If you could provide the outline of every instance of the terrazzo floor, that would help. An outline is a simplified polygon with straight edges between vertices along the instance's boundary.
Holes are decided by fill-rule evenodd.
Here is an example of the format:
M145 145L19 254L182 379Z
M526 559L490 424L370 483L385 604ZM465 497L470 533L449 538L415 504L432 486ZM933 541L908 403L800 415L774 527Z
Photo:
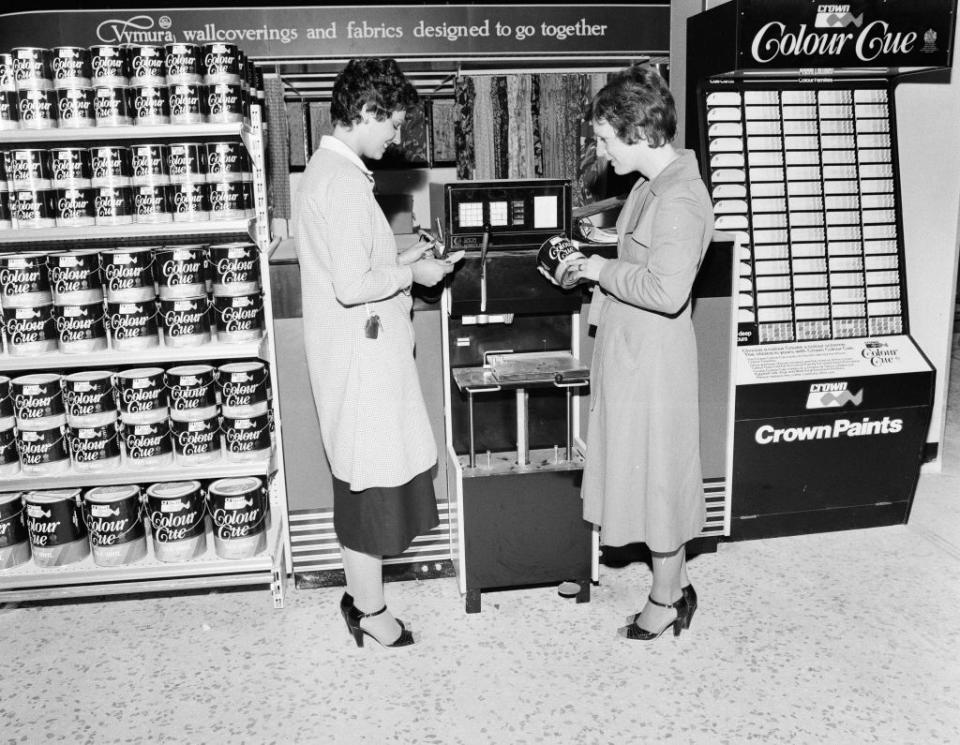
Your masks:
M942 473L922 475L909 525L727 544L690 562L701 605L688 633L647 643L622 641L614 634L624 615L641 607L650 575L643 563L603 571L590 603L578 605L547 588L484 593L482 614L466 615L453 579L388 584L390 606L413 626L422 642L405 650L357 649L339 619L337 588L289 591L285 609L273 610L266 590L0 606L0 743L276 743L527 744L688 743L913 744L960 743L960 382L960 352L955 351Z

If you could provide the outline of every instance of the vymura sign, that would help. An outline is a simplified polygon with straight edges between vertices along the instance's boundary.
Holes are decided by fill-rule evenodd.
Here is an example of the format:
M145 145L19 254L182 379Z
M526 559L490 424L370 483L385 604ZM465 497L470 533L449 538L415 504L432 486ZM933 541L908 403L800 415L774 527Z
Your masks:
M774 68L942 67L950 65L950 52L953 36L955 4L952 0L863 0L837 3L806 0L740 0L739 69Z

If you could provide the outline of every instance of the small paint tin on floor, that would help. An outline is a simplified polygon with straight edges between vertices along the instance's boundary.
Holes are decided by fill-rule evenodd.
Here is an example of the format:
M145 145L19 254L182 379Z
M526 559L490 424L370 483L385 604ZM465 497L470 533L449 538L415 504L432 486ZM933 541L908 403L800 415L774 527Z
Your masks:
M80 561L90 555L86 526L84 522L79 488L41 491L30 491L23 495L28 530L34 562L37 566L44 567L62 566Z
M154 552L157 559L166 562L181 562L197 558L206 551L205 501L199 480L154 484L148 487L145 500L148 518L151 523Z
M147 552L146 533L142 513L142 499L140 489L137 485L100 486L89 490L84 495L83 500L94 563L100 566L123 566L144 558Z

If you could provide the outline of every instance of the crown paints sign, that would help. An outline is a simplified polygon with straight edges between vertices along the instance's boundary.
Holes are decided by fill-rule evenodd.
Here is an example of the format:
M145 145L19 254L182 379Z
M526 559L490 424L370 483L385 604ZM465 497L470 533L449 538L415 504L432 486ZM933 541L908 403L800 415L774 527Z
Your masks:
M740 0L741 18L739 68L863 68L946 67L950 65L954 21L954 3L949 0L864 0L846 3L802 2L795 0Z

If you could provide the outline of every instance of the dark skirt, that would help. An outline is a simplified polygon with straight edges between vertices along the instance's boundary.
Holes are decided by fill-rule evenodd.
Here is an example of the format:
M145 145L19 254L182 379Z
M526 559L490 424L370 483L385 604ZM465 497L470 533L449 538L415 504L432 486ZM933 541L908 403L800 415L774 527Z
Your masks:
M427 533L439 524L436 500L431 474L429 469L398 487L371 487L362 491L351 491L348 483L333 477L334 503L334 526L340 545L370 555L393 556L403 553L417 536Z

